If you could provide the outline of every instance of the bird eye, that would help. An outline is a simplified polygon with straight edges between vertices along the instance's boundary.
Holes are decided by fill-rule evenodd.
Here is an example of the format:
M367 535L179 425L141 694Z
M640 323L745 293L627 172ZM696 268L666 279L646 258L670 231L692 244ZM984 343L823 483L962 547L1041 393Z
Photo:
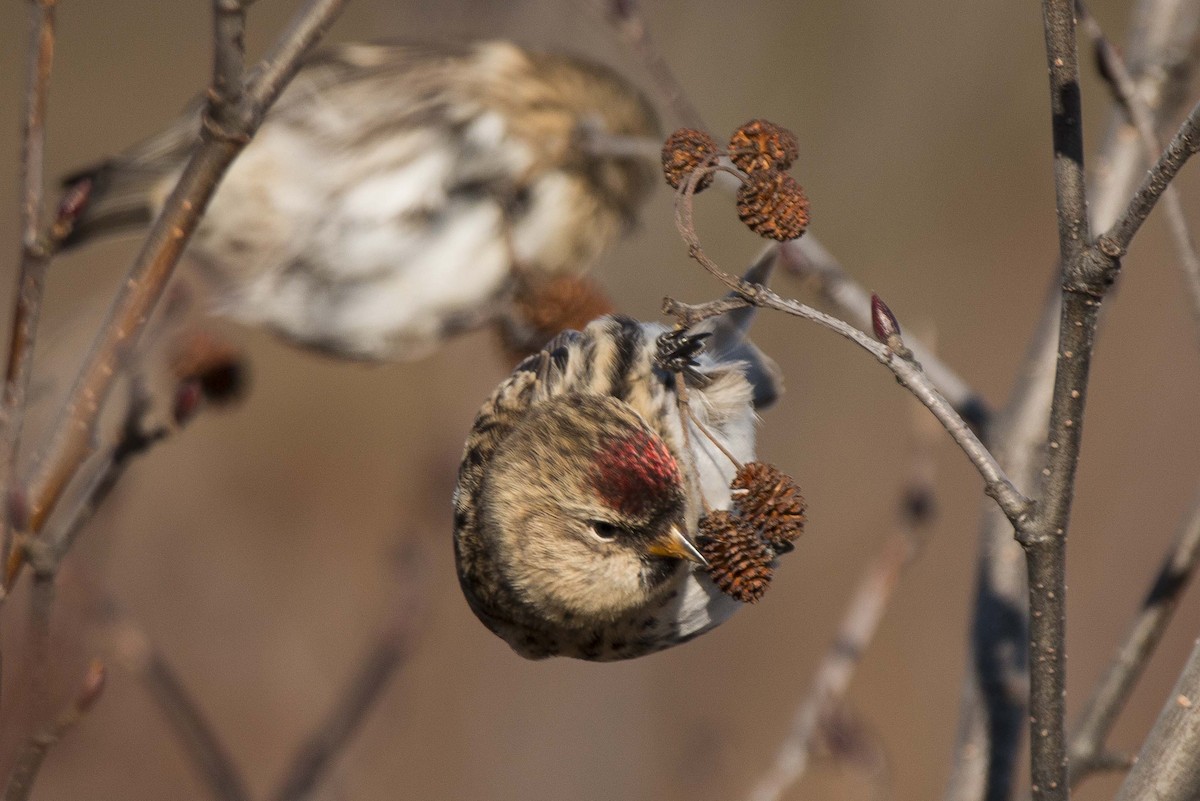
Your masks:
M620 531L618 527L605 521L592 521L591 525L592 529L596 535L603 539L610 540L615 538Z

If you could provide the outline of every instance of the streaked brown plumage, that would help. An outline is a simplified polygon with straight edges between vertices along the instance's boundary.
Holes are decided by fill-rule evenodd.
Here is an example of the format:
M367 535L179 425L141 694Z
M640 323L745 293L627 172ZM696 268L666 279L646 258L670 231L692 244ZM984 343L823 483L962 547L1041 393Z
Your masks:
M722 509L729 505L733 464L691 423L685 439L671 363L671 349L695 352L696 337L670 337L665 327L614 316L597 319L581 332L567 331L522 364L496 389L478 413L466 445L455 496L455 548L460 581L469 604L480 620L524 657L566 656L603 661L638 657L688 640L723 622L740 604L720 591L696 563L703 561L692 543L703 504ZM719 323L708 348L685 373L690 406L707 429L741 462L753 459L756 396L768 404L779 392L775 365L741 336L750 312L744 310Z

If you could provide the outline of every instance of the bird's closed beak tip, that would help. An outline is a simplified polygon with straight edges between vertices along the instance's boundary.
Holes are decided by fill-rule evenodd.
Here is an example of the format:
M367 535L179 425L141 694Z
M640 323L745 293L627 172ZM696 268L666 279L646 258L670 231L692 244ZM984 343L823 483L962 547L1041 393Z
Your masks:
M647 552L655 556L684 559L708 568L708 562L695 545L681 530L678 526L672 525L667 531L648 544Z

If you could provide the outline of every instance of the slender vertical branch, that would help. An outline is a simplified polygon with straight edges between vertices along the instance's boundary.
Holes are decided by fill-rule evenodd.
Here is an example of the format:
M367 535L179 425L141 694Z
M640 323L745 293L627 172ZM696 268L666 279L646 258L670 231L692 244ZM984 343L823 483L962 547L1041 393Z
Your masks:
M12 321L3 393L0 403L0 489L4 492L0 513L0 566L6 562L13 546L14 526L7 508L21 435L36 330L39 319L49 254L41 236L44 181L45 121L49 83L54 54L56 0L30 0L30 30L21 159L22 185L21 223L22 239L16 300Z
M104 664L93 660L74 698L54 721L33 735L19 752L4 789L3 801L26 801L31 794L35 780L48 753L87 713L102 694L106 678Z
M975 655L966 674L953 770L945 795L946 801L1006 801L1010 798L1020 730L1026 729L1024 708L1027 682L1025 578L1019 544L1014 543L1009 522L988 508L981 531L979 583L971 634ZM1156 129L1176 114L1196 60L1195 37L1200 24L1200 5L1191 0L1135 0L1125 50L1138 97L1149 107ZM1026 354L1010 397L984 439L1020 487L1033 487L1040 478L1055 364L1061 292L1056 281L1055 291L1047 297L1039 327ZM1143 175L1141 148L1122 110L1115 110L1097 158L1098 167L1089 185L1088 201L1097 228L1103 229L1113 222Z
M1065 723L1066 666L1065 642L1066 628L1066 536L1080 446L1090 358L1099 304L1105 285L1098 285L1084 258L1091 239L1086 207L1081 104L1073 0L1043 0L1043 19L1050 84L1055 193L1063 287L1057 368L1051 406L1043 501L1028 524L1017 527L1017 539L1026 550L1029 604L1031 788L1034 801L1066 799L1068 795Z
M256 131L261 119L300 65L300 59L332 23L347 0L308 0L247 84L234 112L218 111L227 100L219 91L212 92L209 112L204 115L200 141L190 157L177 184L166 201L111 308L102 332L93 346L30 476L30 529L39 533L66 487L90 452L90 437L100 408L110 391L118 368L137 340L166 285L181 254L226 170ZM216 68L226 75L232 71L223 56ZM21 565L10 562L9 582Z

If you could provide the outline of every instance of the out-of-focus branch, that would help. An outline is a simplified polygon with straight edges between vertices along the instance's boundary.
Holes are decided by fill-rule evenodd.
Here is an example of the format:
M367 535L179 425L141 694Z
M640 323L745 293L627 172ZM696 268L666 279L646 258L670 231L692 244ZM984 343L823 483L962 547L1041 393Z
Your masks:
M687 127L704 128L702 116L696 106L692 103L678 78L654 43L640 11L637 0L591 0L592 4L614 29L627 46L637 55L646 71L658 90L667 100L678 119Z
M1116 99L1127 112L1131 123L1139 136L1147 160L1152 163L1158 158L1163 149L1157 133L1155 116L1138 91L1137 84L1119 51L1106 37L1099 23L1084 4L1077 0L1076 6L1080 21L1091 40L1101 66L1101 73L1107 79ZM1169 186L1164 191L1162 199L1168 223L1182 267L1192 302L1192 312L1200 331L1200 256L1197 252L1177 187Z
M1200 640L1196 646L1162 711L1144 744L1132 769L1116 796L1116 801L1133 801L1137 799L1153 799L1157 801L1191 801L1200 796L1200 729Z
M15 304L12 321L3 393L0 403L0 487L5 492L4 504L11 492L26 403L35 335L42 303L50 247L42 239L42 214L44 187L45 119L50 76L54 53L56 0L33 0L30 4L30 29L21 162L23 197L21 211L22 242ZM0 563L4 564L12 550L14 531L13 522L6 507L0 513Z
M812 686L796 712L789 732L777 751L775 759L749 795L750 801L776 801L803 776L821 726L842 701L857 667L871 642L905 569L915 557L931 522L933 507L933 478L929 428L919 425L911 478L902 498L898 529L886 540L882 549L865 572L843 617L833 643L819 665ZM923 414L921 422L930 422Z
M141 629L123 613L115 602L109 600L111 638L117 655L127 668L139 678L156 702L172 728L203 782L217 801L251 801L243 779L226 747L172 667Z
M1200 498L1192 508L1156 577L1138 615L1092 696L1075 730L1070 745L1070 780L1073 786L1093 772L1106 766L1112 762L1105 750L1105 740L1166 629L1181 597L1200 561Z
M105 682L105 667L100 661L92 661L79 689L69 705L55 720L28 740L17 756L16 762L8 778L3 797L4 801L27 801L43 762L50 749L62 739L87 713L102 694Z
M66 487L89 454L92 433L100 408L112 388L115 374L142 331L190 237L226 170L257 130L263 116L300 65L300 59L333 22L347 0L308 0L245 86L236 103L214 86L203 121L200 139L129 272L111 308L106 321L73 386L68 399L33 470L29 483L30 527L34 533L40 532ZM9 563L9 584L21 565Z
M334 761L346 748L394 675L404 666L414 651L426 618L427 584L423 562L414 545L407 545L398 558L397 588L399 596L390 604L391 616L357 669L349 685L329 715L316 730L299 748L277 789L271 796L274 801L300 801L306 799Z

